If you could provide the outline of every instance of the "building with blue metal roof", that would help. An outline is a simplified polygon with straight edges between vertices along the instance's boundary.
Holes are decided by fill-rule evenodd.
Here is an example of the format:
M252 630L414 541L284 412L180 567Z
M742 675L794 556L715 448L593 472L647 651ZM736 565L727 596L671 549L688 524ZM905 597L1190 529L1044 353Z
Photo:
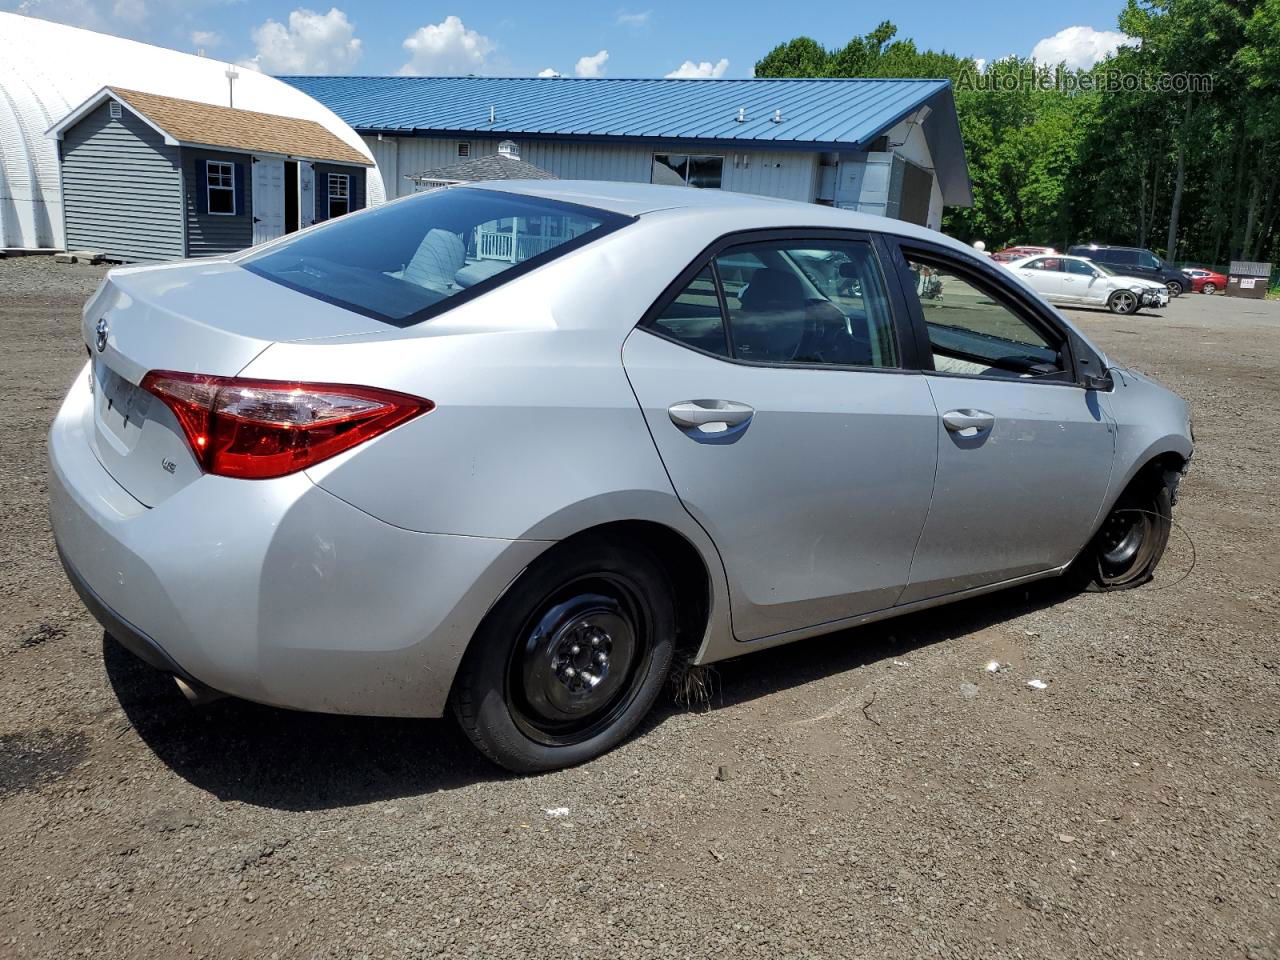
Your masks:
M466 158L497 153L502 141L515 141L522 158L560 178L675 183L808 201L892 216L938 228L944 205L971 206L972 194L950 81L914 79L656 79L349 76L281 77L329 108L364 137L380 168L388 197L403 196L419 188L413 176Z

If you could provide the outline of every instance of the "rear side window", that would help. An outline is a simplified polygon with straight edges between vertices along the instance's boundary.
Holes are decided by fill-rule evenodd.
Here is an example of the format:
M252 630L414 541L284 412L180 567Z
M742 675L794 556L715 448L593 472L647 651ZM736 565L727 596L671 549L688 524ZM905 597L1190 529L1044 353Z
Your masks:
M716 355L729 357L728 344L714 277L710 267L705 267L661 312L652 322L653 327L675 340Z
M895 367L900 364L897 343L882 273L872 247L864 241L814 241L784 240L739 245L724 250L681 291L648 324L655 332L709 353L752 362L777 364Z
M1103 262L1124 265L1134 265L1138 263L1138 255L1136 251L1128 250L1101 250L1096 252L1092 259L1099 260Z
M421 321L629 222L628 217L589 207L492 190L450 188L424 193L352 216L340 218L239 260L240 265L256 274L309 295L401 327Z

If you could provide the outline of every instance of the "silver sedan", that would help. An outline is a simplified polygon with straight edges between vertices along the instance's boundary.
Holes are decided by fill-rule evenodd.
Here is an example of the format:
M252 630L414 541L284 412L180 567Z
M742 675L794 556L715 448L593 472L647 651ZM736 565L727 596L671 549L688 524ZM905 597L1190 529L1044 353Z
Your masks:
M1099 590L1137 586L1149 579L1167 543L1178 482L1193 452L1187 404L1147 378L1117 366L1018 278L946 237L904 222L711 190L608 183L544 181L441 189L347 216L230 258L114 269L83 313L88 358L50 431L52 521L63 564L86 604L120 643L176 679L193 700L221 694L310 711L428 717L451 709L479 750L513 771L546 770L586 761L621 742L652 706L675 663L699 664L1067 572Z

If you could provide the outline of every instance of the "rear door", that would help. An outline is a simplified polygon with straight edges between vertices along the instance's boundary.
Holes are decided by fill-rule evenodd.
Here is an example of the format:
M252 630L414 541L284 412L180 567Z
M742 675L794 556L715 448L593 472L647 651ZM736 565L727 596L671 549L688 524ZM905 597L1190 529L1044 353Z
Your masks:
M818 231L756 234L723 241L680 276L624 344L623 362L672 483L690 514L708 531L720 550L729 581L733 624L738 640L751 640L834 621L894 605L908 577L912 553L927 514L936 458L936 412L923 376L914 366L914 341L900 339L894 314L902 309L901 293L886 281L876 243L864 235Z
M1055 569L1071 561L1090 535L1108 487L1114 452L1114 429L1094 392L1079 386L1072 337L1051 315L988 266L972 262L945 248L903 240L893 261L908 279L927 269L942 280L942 296L931 300L911 298L910 305L928 362L925 379L936 405L937 477L931 506L901 603L908 603Z
M1040 294L1051 301L1058 301L1066 298L1065 275L1062 270L1063 260L1058 257L1040 257L1023 265L1018 271L1021 277Z

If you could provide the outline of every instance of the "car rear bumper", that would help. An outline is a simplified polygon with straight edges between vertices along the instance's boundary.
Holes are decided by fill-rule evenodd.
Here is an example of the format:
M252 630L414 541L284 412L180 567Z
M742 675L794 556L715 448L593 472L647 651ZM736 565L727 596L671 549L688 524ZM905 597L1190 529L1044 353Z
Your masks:
M132 498L97 461L84 431L87 390L77 382L50 431L50 514L58 549L71 581L92 613L117 640L153 666L221 692L272 705L326 712L400 716L437 716L443 711L458 661L489 605L547 543L409 532L377 519L316 486L302 473L263 482L203 476L152 509Z

